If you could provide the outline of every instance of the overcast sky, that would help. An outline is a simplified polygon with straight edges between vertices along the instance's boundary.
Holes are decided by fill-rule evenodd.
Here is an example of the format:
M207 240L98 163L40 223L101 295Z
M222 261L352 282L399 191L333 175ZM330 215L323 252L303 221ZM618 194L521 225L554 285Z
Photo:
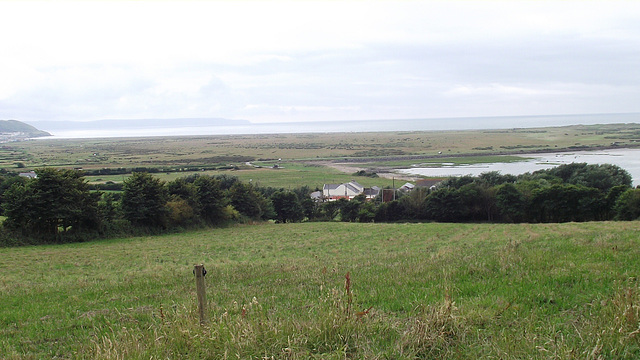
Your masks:
M640 112L640 1L254 1L117 1L37 2L0 0L0 118L26 121L212 117L249 120L255 122L323 120L407 119L414 118Z

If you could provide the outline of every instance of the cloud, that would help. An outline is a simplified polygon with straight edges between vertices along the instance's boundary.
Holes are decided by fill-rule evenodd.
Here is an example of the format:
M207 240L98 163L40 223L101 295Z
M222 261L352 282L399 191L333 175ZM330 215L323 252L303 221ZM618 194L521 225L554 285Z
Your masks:
M459 96L487 96L494 97L498 96L521 97L525 97L557 95L569 95L573 92L557 89L538 89L531 87L522 87L499 84L490 84L487 86L459 85L445 92L445 95L454 97Z
M250 1L20 2L0 2L0 113L0 117L26 120L177 117L230 117L261 121L325 120L449 116L473 116L640 111L638 102L640 78L640 3L625 1L373 1Z

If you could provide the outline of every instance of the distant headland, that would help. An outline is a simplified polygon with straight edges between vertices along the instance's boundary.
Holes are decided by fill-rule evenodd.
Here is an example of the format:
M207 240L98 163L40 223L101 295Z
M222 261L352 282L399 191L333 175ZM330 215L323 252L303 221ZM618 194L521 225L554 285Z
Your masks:
M31 138L43 137L47 136L51 136L51 134L45 131L40 130L35 127L19 121L15 120L0 120L0 142L19 141L25 140Z

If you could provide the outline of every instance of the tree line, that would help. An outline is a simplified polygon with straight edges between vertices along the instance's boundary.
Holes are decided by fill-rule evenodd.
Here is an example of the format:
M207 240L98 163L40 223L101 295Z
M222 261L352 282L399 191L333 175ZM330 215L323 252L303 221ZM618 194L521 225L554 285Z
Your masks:
M629 173L615 165L592 165L576 163L516 176L490 172L475 176L452 177L441 182L435 189L417 188L407 193L396 191L396 200L390 202L368 201L362 196L330 202L314 202L310 196L312 189L305 186L291 190L255 186L228 175L194 175L165 182L146 172L135 172L123 182L120 192L93 191L80 171L48 168L36 170L37 178L29 179L6 175L0 178L0 199L4 221L0 234L0 244L15 244L81 241L103 237L155 233L183 228L219 225L223 223L273 220L280 223L306 221L390 222L399 221L484 222L556 222L610 220L632 220L640 218L640 189L633 189Z

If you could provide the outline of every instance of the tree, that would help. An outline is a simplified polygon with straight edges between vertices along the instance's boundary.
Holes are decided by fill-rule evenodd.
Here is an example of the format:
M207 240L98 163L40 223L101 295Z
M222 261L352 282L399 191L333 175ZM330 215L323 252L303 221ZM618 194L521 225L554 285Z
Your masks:
M221 189L226 190L230 189L234 184L239 182L239 179L235 176L230 175L226 174L216 175L215 179L219 181Z
M118 215L118 207L117 205L120 197L120 193L103 193L101 197L98 201L98 211L101 221L106 222L112 222Z
M405 209L398 200L394 200L387 203L385 203L386 207L386 213L387 221L399 221L407 218L407 214L405 213ZM426 206L425 209L426 212Z
M172 226L178 226L187 225L193 221L195 217L195 213L192 206L188 202L188 201L180 197L174 195L170 197L166 204L168 224Z
M598 189L568 184L557 184L546 188L542 188L534 190L530 205L530 209L534 221L543 222L554 222L585 221L598 220L602 215L605 208L604 196Z
M426 219L427 215L425 209L425 203L426 199L429 194L429 189L425 187L417 187L408 194L402 197L398 200L403 208L403 213L407 218L414 219Z
M303 210L304 217L308 219L314 219L317 208L315 201L309 195L313 192L309 187L305 185L294 189L293 191L296 195Z
M618 166L609 164L599 164L573 163L571 164L566 164L547 170L551 174L560 178L566 183L588 187L596 188L605 193L615 186L622 185L631 186L632 178L628 172Z
M466 176L454 177L450 177L441 182L438 186L439 189L444 188L450 188L457 189L463 186L474 182L475 180L474 176L468 175L464 175Z
M450 188L442 188L431 193L425 200L425 210L429 219L431 219L442 222L453 222L464 221L463 201L461 199L457 190Z
M615 206L616 220L635 220L640 218L640 189L629 189L620 195Z
M506 183L496 188L496 193L495 198L497 210L502 220L508 222L516 222L514 223L525 221L526 217L527 199L512 183Z
M606 214L604 220L612 220L616 216L615 209L616 204L620 196L631 188L625 185L619 185L611 188L607 194L605 200Z
M15 183L4 192L3 211L4 215L7 217L3 225L10 229L21 230L24 235L30 230L35 231L40 226L29 226L29 223L37 218L32 212L36 209L31 205L33 202L33 192L27 188L27 185L19 183Z
M271 198L276 215L276 222L282 223L302 221L304 217L303 210L295 193L290 191L280 190L272 194Z
M168 194L171 196L176 196L182 199L187 201L192 207L196 205L196 188L194 182L197 177L190 177L192 176L175 179L167 184Z
M485 172L479 175L477 180L488 186L496 186L507 183L515 183L517 179L516 175L507 174L503 175L498 171L491 171L489 172Z
M124 218L136 225L155 227L162 227L166 225L166 220L167 210L165 207L167 200L167 190L163 182L147 173L134 172L131 177L127 178L123 183L123 193L121 203L122 210Z
M100 193L90 193L88 185L79 171L70 170L40 169L36 170L37 178L29 180L24 183L15 183L5 193L5 201L4 208L7 219L6 224L9 228L20 229L23 233L39 235L51 240L62 240L61 234L71 231L79 232L98 229L100 223L98 214L97 205Z
M221 182L216 178L208 176L200 176L193 182L196 189L196 200L198 205L198 209L200 217L210 224L218 223L226 219L225 209L229 202L221 186Z
M365 202L365 198L364 194L361 194L343 204L340 211L341 216L341 220L347 222L354 222L357 220L361 205Z
M357 221L360 222L373 222L375 218L376 212L376 208L375 204L371 201L368 201L363 203L360 207L357 217Z
M253 185L240 182L237 182L231 186L228 192L231 204L238 211L243 215L253 219L263 219L266 213L268 217L271 216L268 201L260 192L256 191Z
M349 202L343 198L336 201L330 201L323 203L319 206L318 214L317 218L321 219L325 221L330 221L335 220L340 213L341 207L342 209L343 204Z
M23 177L18 176L14 175L15 176L6 176L1 178L0 185L0 205L5 203L4 202L4 195L7 190L15 183L17 183L23 185L28 180Z
M460 214L460 221L482 221L486 220L491 221L494 219L496 211L495 200L495 191L493 187L484 186L476 182L462 186L456 191L461 203Z

